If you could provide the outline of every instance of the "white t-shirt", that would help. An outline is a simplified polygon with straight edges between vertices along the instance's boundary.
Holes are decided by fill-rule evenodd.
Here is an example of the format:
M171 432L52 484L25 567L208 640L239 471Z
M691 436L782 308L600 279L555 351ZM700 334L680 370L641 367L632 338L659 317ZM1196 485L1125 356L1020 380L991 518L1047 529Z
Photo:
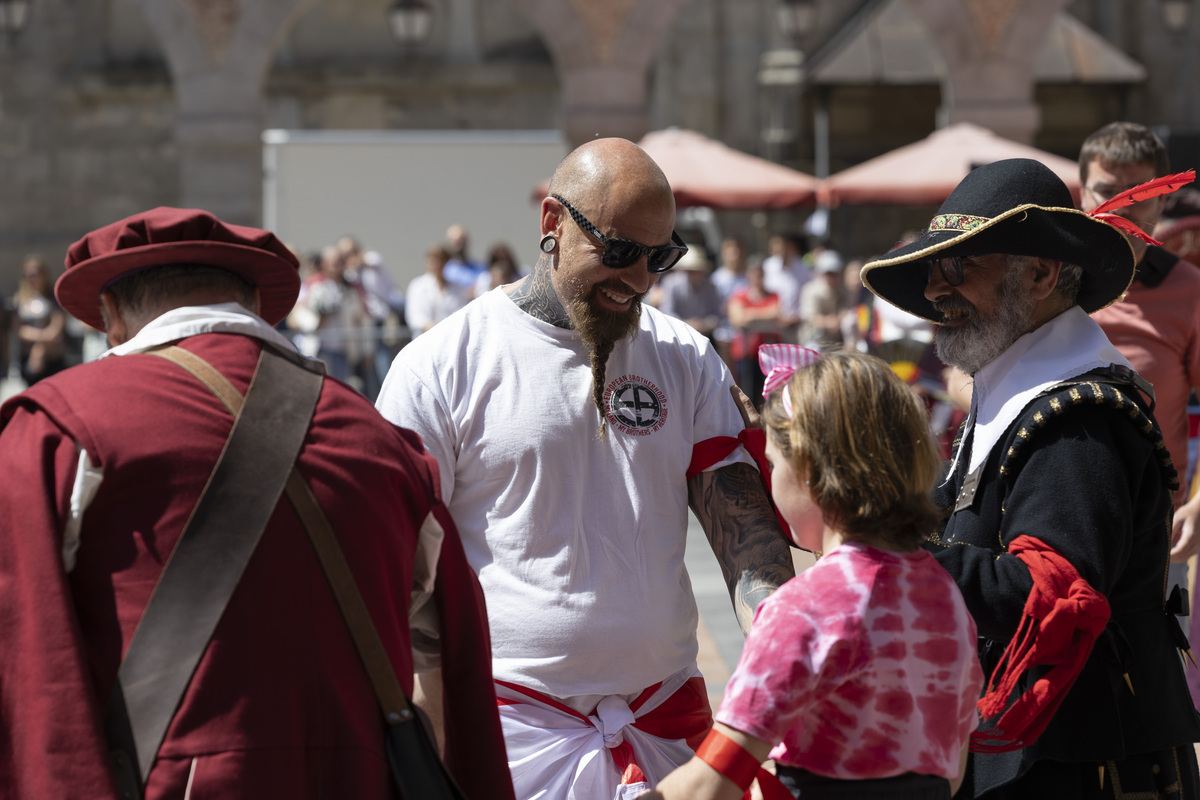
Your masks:
M597 438L600 418L592 399L592 376L588 354L573 331L558 328L522 312L500 288L478 299L402 349L385 381L377 405L388 420L418 432L439 464L443 494L486 595L496 677L558 697L636 693L695 662L697 610L683 559L687 524L687 472L694 445L714 437L736 435L744 425L729 390L733 380L709 342L684 323L644 306L637 338L618 343L609 359L605 378L608 425L604 439ZM752 460L740 449L711 468Z

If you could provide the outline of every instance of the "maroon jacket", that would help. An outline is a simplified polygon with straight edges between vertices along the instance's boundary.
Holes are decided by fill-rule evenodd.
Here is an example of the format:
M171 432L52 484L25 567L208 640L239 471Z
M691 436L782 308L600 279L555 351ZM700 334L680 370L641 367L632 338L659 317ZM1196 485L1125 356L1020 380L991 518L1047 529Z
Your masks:
M233 419L210 391L180 367L152 355L128 355L85 364L42 382L0 407L0 457L5 465L0 485L0 796L26 800L115 797L100 723L118 667L151 592L229 434ZM289 502L281 499L174 717L146 786L146 800L182 797L189 783L193 798L392 798L380 709L317 558ZM447 692L448 763L471 798L512 797L495 705L482 594L437 494L436 466L413 433L392 426L350 388L327 378L298 462L340 541L403 688L412 694L412 666L407 613L418 527L433 512L446 528L437 588ZM215 366L243 393L255 368L261 344L251 337L208 333L180 343ZM103 482L84 516L77 565L67 574L60 551L80 447L103 472Z

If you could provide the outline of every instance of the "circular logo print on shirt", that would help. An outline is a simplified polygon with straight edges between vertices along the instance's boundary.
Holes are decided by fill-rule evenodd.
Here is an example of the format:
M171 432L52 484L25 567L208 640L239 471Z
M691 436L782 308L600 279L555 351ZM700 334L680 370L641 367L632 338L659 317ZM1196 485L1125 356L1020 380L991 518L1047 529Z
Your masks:
M607 419L610 425L629 435L646 436L660 429L667 418L668 412L665 395L652 382L635 375L623 375L608 384L604 396L605 406L608 410Z

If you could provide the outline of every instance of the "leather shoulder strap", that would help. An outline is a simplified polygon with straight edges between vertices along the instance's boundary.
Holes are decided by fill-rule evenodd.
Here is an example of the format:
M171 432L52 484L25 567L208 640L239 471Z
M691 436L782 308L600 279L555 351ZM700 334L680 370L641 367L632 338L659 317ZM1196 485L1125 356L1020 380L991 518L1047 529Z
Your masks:
M388 722L394 724L413 718L411 708L388 659L386 652L329 521L302 475L293 467L285 485L285 491L308 534L344 616ZM243 398L228 380L203 359L182 348L170 347L152 353L173 361L188 370L236 415L242 406Z
M299 368L268 348L264 348L243 404L233 401L236 419L217 464L160 577L120 668L106 715L106 732L111 746L135 757L132 765L143 786L171 720L231 596L277 504L309 427L323 383L322 374ZM193 371L197 361L220 379L201 378L229 407L233 395L240 401L237 391L205 361L177 347L154 352ZM223 381L227 391L217 390Z

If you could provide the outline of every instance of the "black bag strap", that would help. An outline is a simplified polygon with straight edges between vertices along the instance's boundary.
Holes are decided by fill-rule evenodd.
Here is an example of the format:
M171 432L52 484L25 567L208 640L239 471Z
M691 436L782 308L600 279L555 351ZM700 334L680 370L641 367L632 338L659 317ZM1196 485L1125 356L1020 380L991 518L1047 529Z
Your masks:
M285 485L285 491L307 533L329 582L373 687L389 730L389 761L398 756L403 757L403 764L392 763L393 773L405 800L450 800L464 796L444 767L402 688L330 522L299 470L293 464ZM237 416L243 401L239 392L223 375L200 357L179 348L168 348L155 353L179 363L205 385Z
M105 728L119 774L123 768L138 776L138 794L144 785L173 716L214 631L275 508L306 435L323 382L322 374L298 368L269 348L264 348L245 398L220 457L158 581L121 665L106 713ZM187 351L174 347L153 352L178 363L199 359Z

